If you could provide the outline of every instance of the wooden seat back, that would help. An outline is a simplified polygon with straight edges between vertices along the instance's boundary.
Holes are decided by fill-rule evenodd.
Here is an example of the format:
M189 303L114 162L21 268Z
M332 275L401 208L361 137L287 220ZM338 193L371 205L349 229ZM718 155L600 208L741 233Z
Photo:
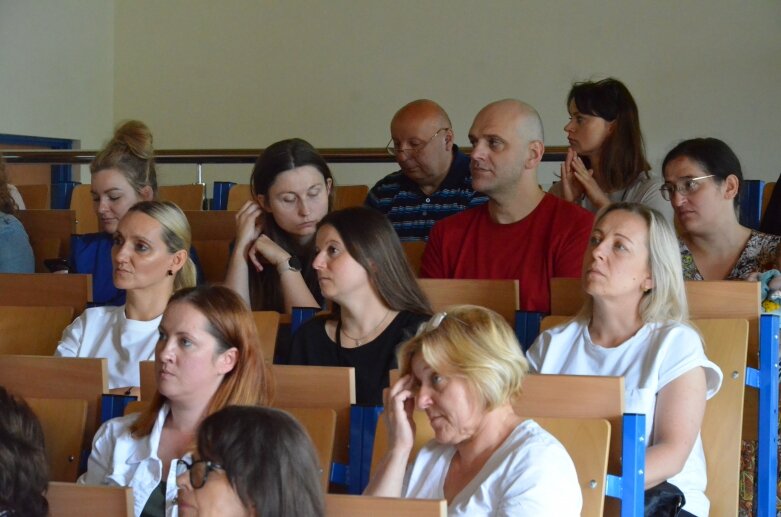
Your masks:
M4 355L0 357L0 379L3 386L26 399L31 398L66 399L78 399L87 401L87 410L86 425L81 450L90 450L92 439L100 424L102 395L108 391L107 359L46 357L39 356Z
M228 193L227 208L228 211L237 211L241 209L244 204L252 199L252 194L250 184L237 184L232 186Z
M348 450L350 423L350 406L355 404L355 368L282 365L272 365L275 384L275 397L273 406L283 408L330 408L336 411L337 421L334 450L334 461L344 464L348 464Z
M229 211L217 210L213 211L185 211L192 232L192 244L196 251L205 277L208 282L217 283L224 281L228 263L230 248L230 243L234 240L236 231L235 212Z
M367 185L339 185L334 188L334 193L333 210L339 210L354 207L363 206L369 189Z
M514 328L516 311L519 310L519 293L518 280L458 279L418 279L419 285L428 298L435 312L443 311L447 306L458 304L469 304L482 306L495 311L500 315Z
M762 217L763 219L774 190L775 182L767 182L764 187L762 197Z
M399 516L412 517L447 517L447 504L446 500L392 498L335 494L325 494L326 517L341 517L345 516L356 517L395 517Z
M160 200L174 202L181 210L190 210L197 211L203 209L203 201L205 197L205 184L190 184L186 185L175 185L161 186L158 188Z
M65 306L72 307L74 316L81 314L92 299L92 276L81 274L67 274L37 273L35 274L0 274L0 306Z
M744 406L746 355L748 339L748 322L743 319L699 319L692 321L702 335L707 357L719 366L723 374L723 381L719 392L708 401L701 429L701 436L707 464L707 482L706 495L710 502L710 515L737 515L739 498L742 415Z
M55 258L68 258L70 251L70 239L72 234L76 232L76 217L75 212L68 210L28 210L17 211L17 216L28 234L36 261L36 272L42 273L48 271L44 264L44 260Z
M408 262L416 277L419 275L422 259L426 244L426 241L408 241L406 242L402 242L402 247Z
M49 184L30 184L26 185L16 184L16 187L22 197L26 210L49 210L51 201L50 186Z
M611 427L608 421L604 419L572 418L551 418L540 417L533 419L542 427L554 436L565 447L575 466L583 500L581 517L602 517L604 513L605 494Z
M76 233L80 234L95 233L99 231L99 227L98 220L93 203L90 184L82 184L74 186L71 197L70 210L74 211L76 220Z
M50 517L71 517L81 515L102 515L116 517L132 517L134 513L133 504L134 504L132 488L126 487L80 485L73 483L50 482L46 495L49 505Z
M337 416L334 410L330 408L280 408L293 416L307 432L317 454L321 470L321 479L325 492L328 488L331 466L333 459Z
M49 307L45 306L35 307L0 306L0 354L31 355L40 355L49 356L53 355L64 330L73 320L74 307Z
M261 348L264 358L270 365L273 362L279 325L280 319L280 313L273 311L253 311L253 315L259 336Z
M83 441L85 434L87 414L87 400L78 399L25 398L27 402L40 421L44 435L46 452L49 469L49 479L54 481L75 482L78 476L78 470Z

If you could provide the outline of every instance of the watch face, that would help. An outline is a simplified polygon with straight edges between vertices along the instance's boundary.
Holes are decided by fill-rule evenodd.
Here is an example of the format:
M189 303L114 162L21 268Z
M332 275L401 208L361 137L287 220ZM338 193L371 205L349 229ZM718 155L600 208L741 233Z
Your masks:
M290 269L297 272L300 272L302 268L301 263L297 256L294 256L294 255L289 258L288 263Z

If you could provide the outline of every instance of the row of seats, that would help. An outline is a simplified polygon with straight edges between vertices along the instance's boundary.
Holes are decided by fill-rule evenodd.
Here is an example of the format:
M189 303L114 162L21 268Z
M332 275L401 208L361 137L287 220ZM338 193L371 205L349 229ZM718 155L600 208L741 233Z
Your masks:
M756 365L756 353L759 348L759 332L758 285L753 283L715 282L687 282L687 290L693 318L717 318L734 317L745 318L748 322L748 356L752 363ZM455 301L492 306L512 321L517 305L517 286L515 281L483 281L423 280L424 287L437 308ZM66 283L81 275L27 275L28 281L11 285L6 282L18 280L21 275L0 275L0 304L9 302L2 299L2 293L15 294L8 299L17 299L21 296L38 294L38 305L52 302L52 293L62 292L59 283ZM552 283L552 313L560 315L571 315L579 309L583 299L576 280L558 279ZM335 448L336 461L342 464L345 460L346 428L345 423L350 403L341 407L341 417L337 414L337 436L341 435L340 444ZM756 435L756 400L747 402L744 438L748 439ZM745 379L744 368L737 366L722 366L726 379L742 383ZM310 382L310 391L304 400L313 400L320 396L318 386L327 385L332 386L334 381L325 384ZM497 306L499 288L509 282L510 286L505 307ZM722 426L722 435L727 438L741 436L739 431ZM739 468L719 463L723 467L719 476L723 478L725 472L737 474ZM88 421L97 425L97 410L88 411ZM744 406L739 401L728 404L729 413L736 414L735 408ZM83 298L88 297L89 290L86 283L82 282ZM298 403L278 402L286 407L298 407ZM712 344L706 339L708 355L712 356ZM283 385L279 392L288 392L295 389ZM12 368L8 374L0 374L3 380L17 370ZM40 280L40 289L34 289L35 279ZM30 376L21 376L21 382L29 382ZM45 396L39 392L28 395L35 397ZM731 494L730 489L715 494ZM722 460L731 456L727 454L717 457ZM495 282L489 289L484 282ZM312 373L304 373L304 378L310 378ZM47 378L48 373L34 378ZM354 401L354 382L351 396ZM426 289L425 282L433 282ZM742 355L744 362L747 355L743 351ZM278 380L288 378L283 374ZM737 484L733 495L737 495ZM726 334L720 331L717 336ZM295 367L276 367L282 369ZM74 309L75 314L81 309ZM57 368L50 370L53 374Z

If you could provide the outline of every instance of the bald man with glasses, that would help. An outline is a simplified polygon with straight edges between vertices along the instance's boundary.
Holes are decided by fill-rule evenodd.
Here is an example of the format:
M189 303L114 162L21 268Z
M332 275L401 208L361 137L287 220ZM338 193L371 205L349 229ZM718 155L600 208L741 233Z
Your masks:
M454 135L451 122L446 112L435 102L423 99L411 102L400 109L394 116L390 125L391 139L387 147L388 152L395 157L401 169L380 180L370 191L365 204L378 210L387 216L402 241L425 241L434 223L443 218L485 203L488 198L472 190L469 158L458 150L458 146L454 144Z

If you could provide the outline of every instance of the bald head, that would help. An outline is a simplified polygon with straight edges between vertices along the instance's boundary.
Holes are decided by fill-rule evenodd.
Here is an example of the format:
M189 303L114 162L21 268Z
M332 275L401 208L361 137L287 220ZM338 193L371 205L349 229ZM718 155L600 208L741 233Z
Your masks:
M427 194L434 192L446 177L453 160L453 147L454 137L449 117L442 107L430 100L422 99L408 103L395 114L390 124L391 136L391 145L397 150L394 154L399 165L406 176L414 182Z
M484 107L478 114L475 120L482 117L500 121L505 124L512 125L525 142L536 141L544 142L544 133L541 119L537 111L530 105L522 101L515 99L505 99L493 102Z

